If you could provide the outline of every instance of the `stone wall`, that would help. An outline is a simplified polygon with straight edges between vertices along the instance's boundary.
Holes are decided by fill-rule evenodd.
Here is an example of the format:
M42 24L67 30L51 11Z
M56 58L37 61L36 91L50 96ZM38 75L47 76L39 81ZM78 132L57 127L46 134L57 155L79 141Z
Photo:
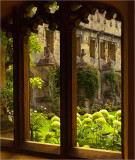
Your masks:
M92 65L96 67L98 67L99 63L98 56L98 40L97 36L98 32L94 32L90 30L86 29L81 29L79 28L76 33L77 38L78 37L81 37L81 50L84 49L84 51L86 54L83 58L84 62L88 64L88 65ZM111 43L115 45L115 60L111 60L112 64L114 65L114 69L117 70L121 70L121 38L119 37L113 37L109 35L105 34L101 34L99 38L99 44L100 46L100 42L105 42L105 58L104 60L100 58L100 61L101 67L108 62L108 43ZM90 39L94 39L95 41L95 58L91 57L90 56ZM77 56L77 63L81 62L80 61L80 57Z
M81 64L83 60L84 65L92 65L101 70L102 74L107 71L114 69L116 71L120 73L121 71L121 22L117 21L114 19L110 20L106 20L105 18L105 14L101 14L97 11L94 15L89 15L88 20L89 20L89 24L80 23L80 25L77 30L76 33L76 37L78 37L78 40L76 42L75 47L76 45L77 64ZM44 80L46 80L50 67L50 65L60 65L60 32L56 30L56 31L53 32L48 30L48 25L44 24L42 25L44 26L39 25L38 30L38 39L43 48L43 51L39 54L34 54L32 55L33 61L36 65L36 66L30 69L33 74L35 77L39 77ZM46 96L41 89L33 89L35 90L31 90L32 94L31 101L32 105L38 107L42 106L47 108L48 112L52 111L51 110L51 103L49 102L46 103L45 98ZM54 59L53 61L46 59L46 49L45 49L48 45L49 47ZM98 91L96 96L95 103L102 103L101 88L101 84L100 87ZM110 46L107 44L113 44L115 48L114 53L114 59L111 59L109 54L110 54L108 46ZM101 59L100 46L100 42L104 42L105 45L104 58ZM95 52L94 53L94 57L91 56L90 51L91 53L90 41L92 38L95 42L94 47ZM82 50L83 48L84 50L85 55L81 58ZM83 92L84 91L80 91L81 95L85 96ZM102 86L102 90L105 90L105 86ZM41 73L41 70L45 70L43 71Z

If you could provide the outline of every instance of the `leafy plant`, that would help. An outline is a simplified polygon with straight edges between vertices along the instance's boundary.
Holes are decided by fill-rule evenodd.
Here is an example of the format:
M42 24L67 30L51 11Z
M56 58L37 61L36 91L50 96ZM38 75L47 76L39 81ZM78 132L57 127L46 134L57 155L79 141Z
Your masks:
M110 99L110 100L115 102L115 105L117 101L116 98L117 94L116 96L116 89L115 91L117 84L118 86L118 84L120 80L119 74L115 71L113 69L112 71L105 73L102 79L103 83L105 83L108 88L103 94L105 98Z
M13 110L13 65L10 65L6 72L6 87L1 89L0 91L1 93L1 104L4 108L5 107L6 110L8 115L12 115L11 114Z
M60 144L60 118L56 116L51 119L52 123L50 127L50 128L49 132L46 133L44 141L47 143Z
M79 108L81 109L77 112L81 115L83 115L88 112L87 108Z
M90 147L91 148L96 148L110 150L121 150L121 122L114 119L114 116L110 115L109 114L106 110L102 110L99 112L95 113L91 115L87 114L83 116L83 120L81 117L77 116L77 138L78 146L82 147L85 146L85 145ZM103 114L103 115L100 114L104 113ZM118 114L119 116L119 113ZM86 117L88 118L85 118Z
M3 44L5 48L5 59L6 77L6 87L2 89L1 90L1 98L2 104L4 101L5 108L11 112L13 112L13 38L11 38L7 39L6 34L5 32L1 32L1 41ZM38 41L38 40L37 36L33 33L31 33L31 36L29 38L29 48L30 62L31 66L32 64L33 59L32 61L31 55L34 53L40 53L42 51L42 47ZM33 77L35 78L30 78L31 85L34 87L34 86L38 86L36 87L40 88L42 87L43 80L38 77Z
M48 119L50 119L54 117L56 115L53 113L48 113L47 115Z
M121 118L121 110L118 110L115 115L117 120L119 120L120 122Z
M95 67L91 66L78 66L77 69L77 87L83 87L85 90L85 94L86 98L88 98L90 102L91 106L93 103L93 99L94 101L96 91L98 90L99 84L99 78L98 71Z
M116 119L117 115L121 115L120 114L119 110L115 116L110 115L106 110L101 110L95 114L90 114L86 113L85 115L81 116L81 115L77 113L77 146L81 147L94 148L109 150L116 150L120 151L121 149L121 122L117 120ZM44 141L47 143L60 144L60 119L58 116L54 116L51 120L50 128L49 130L45 135ZM42 133L42 137L44 134L45 133Z
M59 8L59 7L56 1L54 1L52 5L49 6L52 8Z
M31 83L33 90L35 87L39 87L37 88L41 89L44 82L40 77L33 77L35 78L30 78L30 85Z
M40 129L45 125L47 117L44 113L38 113L37 110L34 110L34 112L31 108L30 110L30 126L31 140L34 141L41 141L42 137L42 134L39 133L41 133Z
M50 71L48 75L48 80L47 80L49 88L50 89L44 91L47 92L49 96L49 99L52 103L52 112L59 116L60 112L60 67L58 66L53 66Z
M36 35L34 34L36 33L31 32L31 36L29 38L29 54L30 62L30 66L35 66L34 62L33 64L32 54L35 53L37 54L38 52L38 54L42 52L40 51L43 51L41 44L38 42L38 39Z

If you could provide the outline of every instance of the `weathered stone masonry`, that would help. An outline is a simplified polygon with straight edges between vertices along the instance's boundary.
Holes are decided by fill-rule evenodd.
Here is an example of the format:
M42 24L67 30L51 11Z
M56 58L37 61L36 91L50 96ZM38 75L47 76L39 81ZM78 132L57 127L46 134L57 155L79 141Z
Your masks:
M121 77L121 22L114 20L116 19L108 20L106 19L104 14L100 14L98 11L93 15L89 15L88 20L89 20L89 24L80 23L80 24L76 32L76 46L77 64L79 65L83 65L80 63L84 63L86 65L92 65L99 69L100 73L102 76L105 72L109 72L113 69L118 72ZM32 55L33 61L36 65L35 67L31 67L30 71L32 72L33 76L37 77L41 77L44 81L46 78L46 76L49 71L51 65L60 65L60 32L56 30L55 32L48 30L48 26L45 24L42 26L39 25L38 30L38 38L43 48L43 51L39 54L34 54ZM49 102L46 103L44 93L39 89L34 89L31 94L32 95L31 100L31 105L38 107L42 106L46 107L48 111L51 111L51 103ZM53 56L53 61L50 57L48 61L47 61L45 56L46 48L48 45L51 52ZM101 88L101 84L95 100L95 103L102 103ZM117 90L118 96L119 101L121 97L121 81ZM81 58L82 50L84 50L85 55L84 55L82 59ZM106 86L102 86L102 90L105 90ZM79 92L82 94L82 91Z

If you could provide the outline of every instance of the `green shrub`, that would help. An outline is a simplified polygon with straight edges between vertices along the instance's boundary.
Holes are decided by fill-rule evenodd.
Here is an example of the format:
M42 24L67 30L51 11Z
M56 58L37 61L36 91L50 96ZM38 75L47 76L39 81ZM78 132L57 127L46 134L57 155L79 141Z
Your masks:
M107 108L106 106L106 110L109 112L113 111L112 110L111 107L108 106Z
M93 120L95 120L102 117L104 116L99 112L95 112L93 115Z
M96 123L103 125L106 124L106 120L105 119L101 117L101 118L96 119Z
M108 118L109 114L107 110L103 109L104 110L100 110L100 113L106 118Z
M77 108L77 113L79 113L81 109L78 105Z
M113 123L114 117L113 115L109 115L108 118L108 123L111 124Z
M113 106L112 109L112 111L117 111L118 109L118 107L117 106Z
M83 127L84 130L88 129L92 126L89 124L84 124Z
M52 104L52 107L51 108L53 113L55 113L58 117L60 114L60 67L58 66L52 66L50 71L47 76L48 76L49 82L49 84L47 79L46 83L48 83L48 88L49 88L47 91L46 86L44 90L45 94L48 94L49 98L48 96L48 100L50 100Z
M1 131L4 131L9 129L13 130L14 126L14 123L6 116L8 115L0 115L1 123Z
M88 113L87 108L81 108L79 112L80 115L83 115L87 113L87 111Z
M89 105L92 105L94 100L96 91L98 90L99 84L99 76L97 68L96 68L92 66L78 66L77 69L77 87L81 87L85 89L85 94L86 98L88 98L91 104Z
M48 113L47 115L48 119L50 119L54 117L55 116L57 116L53 113Z
M46 108L43 108L43 106L39 107L41 108L37 108L37 112L40 113L45 113Z
M97 112L97 109L93 109L92 108L91 113L93 113Z
M120 126L121 126L121 122L117 120L115 120L114 119L113 124L116 128Z
M77 117L77 125L82 125L82 123L79 117Z
M115 117L111 115L107 115L109 114L106 110L102 110L100 111L95 113L91 115L89 114L88 113L83 116L79 116L81 115L77 114L77 146L89 148L94 148L110 150L116 150L120 151L121 149L121 122L117 120L114 119ZM58 119L60 118L55 116L51 122L51 127L48 133L46 133L44 141L48 143L60 144L60 122L58 121L53 121L56 120L60 120ZM120 111L117 112L117 117L121 116L120 115ZM104 116L102 114L103 112ZM105 118L106 116L106 120Z
M121 105L117 106L117 110L121 110L121 106L119 106Z
M53 124L52 122L51 126L53 129L57 129L60 128L60 122L57 121L53 121Z
M52 122L56 121L60 122L60 118L58 116L54 116L51 120Z
M116 130L115 129L113 133L110 134L113 136L118 135L118 131Z
M38 141L40 141L41 136L40 136L39 132L40 134L40 129L45 125L47 117L46 114L42 113L38 113L37 110L34 110L34 112L31 108L30 110L30 126L31 136L31 140Z
M83 116L84 120L86 118L92 118L92 115L87 113Z
M92 121L90 118L86 118L82 121L82 125L86 124L89 125L93 122Z
M81 118L80 117L80 114L78 113L77 112L77 117Z
M53 137L55 135L51 132L47 132L45 136L45 140L47 140Z
M116 94L116 90L115 89L118 84L120 80L119 74L115 71L113 70L109 72L106 72L102 78L102 81L105 85L106 83L107 89L108 90L105 90L103 94L104 96L104 98L109 99L111 100L109 101L114 101L116 105L117 101L116 97L117 95Z
M118 110L115 115L117 119L117 120L121 120L121 110Z

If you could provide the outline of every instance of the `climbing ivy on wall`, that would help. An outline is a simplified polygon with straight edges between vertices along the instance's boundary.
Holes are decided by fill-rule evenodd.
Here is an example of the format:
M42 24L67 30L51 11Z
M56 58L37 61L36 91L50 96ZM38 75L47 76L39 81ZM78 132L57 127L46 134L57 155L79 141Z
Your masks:
M94 101L96 91L98 90L99 84L99 78L98 71L95 67L91 66L78 66L77 69L77 82L78 90L80 86L81 87L85 89L85 96L90 100L91 106L93 103L93 99ZM49 78L52 80L49 83L50 87L52 88L51 90L53 91L50 97L52 101L53 103L54 101L54 105L51 106L55 106L52 109L54 108L55 110L57 107L57 111L59 111L60 103L59 104L60 97L59 93L60 89L60 67L58 66L56 66L52 68L49 74ZM56 111L53 112L56 113Z
M107 85L106 86L109 88L105 91L104 92L104 97L110 99L112 102L114 100L116 103L116 89L115 91L117 84L118 86L118 84L120 80L119 74L115 71L113 69L112 71L105 73L102 79L103 83Z
M58 66L53 66L50 71L48 75L49 88L48 92L49 90L49 99L52 103L52 112L59 116L61 115L59 115L60 111L60 67Z
M99 84L99 78L98 71L95 67L91 66L78 66L77 69L77 87L81 87L85 89L85 94L86 98L88 98L90 102L90 105L92 105L94 100L96 91L98 90Z

